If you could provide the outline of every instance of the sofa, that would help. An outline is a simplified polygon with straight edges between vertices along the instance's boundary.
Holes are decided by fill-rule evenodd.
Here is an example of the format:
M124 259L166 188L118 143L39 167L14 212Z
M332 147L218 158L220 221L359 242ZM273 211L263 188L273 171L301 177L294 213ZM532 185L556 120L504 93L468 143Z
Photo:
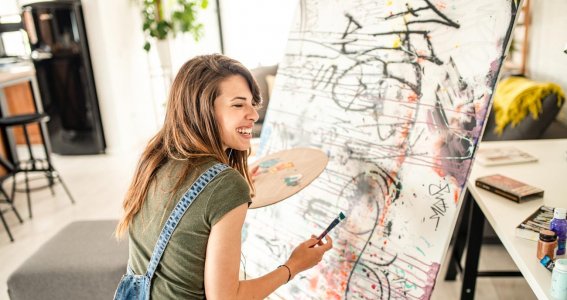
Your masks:
M258 110L259 118L254 126L253 131L253 137L259 137L261 132L262 125L264 121L266 113L269 103L271 92L275 78L277 70L277 64L272 66L264 66L256 68L251 70L251 72L258 84L263 101L262 108Z

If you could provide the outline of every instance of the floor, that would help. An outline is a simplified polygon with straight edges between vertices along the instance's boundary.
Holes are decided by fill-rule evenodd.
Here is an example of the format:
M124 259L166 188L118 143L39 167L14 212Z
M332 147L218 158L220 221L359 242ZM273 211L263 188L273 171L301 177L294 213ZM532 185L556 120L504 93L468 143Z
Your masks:
M136 155L123 156L117 155L98 155L94 156L54 156L54 164L63 177L77 202L73 206L59 185L55 187L56 197L51 196L49 189L37 191L32 194L33 219L28 218L25 194L19 192L16 197L16 206L25 221L21 225L11 212L5 214L16 241L11 244L2 226L0 229L0 299L8 299L6 283L8 276L43 244L63 227L74 220L97 219L115 219L119 218L121 201L131 177L136 161ZM537 299L526 282L521 276L513 278L482 278L477 281L476 298L485 300L498 299ZM493 245L483 247L481 252L480 269L501 269L505 270L516 269L515 265L502 246ZM431 299L459 299L461 281L449 282L442 281L445 271L443 265ZM38 180L33 182L41 184Z

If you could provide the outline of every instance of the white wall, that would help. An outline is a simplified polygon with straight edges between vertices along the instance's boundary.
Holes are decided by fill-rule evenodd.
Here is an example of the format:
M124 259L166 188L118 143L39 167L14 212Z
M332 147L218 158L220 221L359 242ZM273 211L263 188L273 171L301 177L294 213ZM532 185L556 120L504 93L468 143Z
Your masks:
M124 152L139 148L148 137L150 132L155 131L155 125L153 116L151 95L146 56L140 49L143 42L143 36L138 28L139 20L139 14L132 6L130 1L96 0L83 0L83 11L88 38L102 119L109 152Z
M554 82L562 86L563 90L567 93L567 55L563 51L567 43L567 0L531 0L532 20L532 24L530 28L528 62L528 73L530 77L536 80ZM567 105L564 105L558 118L567 125Z
M225 54L238 60L249 68L277 64L283 57L288 36L298 2L297 0L223 0L221 4L222 21L225 49Z
M15 14L19 14L19 11L18 6L16 0L0 0L0 16L10 15Z

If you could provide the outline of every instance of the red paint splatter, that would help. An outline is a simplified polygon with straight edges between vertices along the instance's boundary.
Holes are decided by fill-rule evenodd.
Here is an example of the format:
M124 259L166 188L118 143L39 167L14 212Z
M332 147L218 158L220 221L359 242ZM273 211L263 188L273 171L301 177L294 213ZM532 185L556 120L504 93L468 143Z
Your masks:
M444 1L437 1L439 2L435 3L436 8L440 10L442 10L446 9L447 5Z
M315 276L311 278L309 282L310 284L310 288L311 290L315 290L317 286L318 281L318 277Z
M418 99L418 97L416 93L415 92L411 92L411 93L408 97L408 101L411 102L415 103Z

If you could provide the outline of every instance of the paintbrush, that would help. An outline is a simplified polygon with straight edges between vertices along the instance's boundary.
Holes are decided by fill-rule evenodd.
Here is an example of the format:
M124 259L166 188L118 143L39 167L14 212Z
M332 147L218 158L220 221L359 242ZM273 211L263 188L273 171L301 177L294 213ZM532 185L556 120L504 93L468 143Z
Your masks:
M323 239L331 230L343 220L347 217L342 213L344 212L340 212L337 218L334 219L331 223L325 230L324 232L320 234L317 238L319 240Z

